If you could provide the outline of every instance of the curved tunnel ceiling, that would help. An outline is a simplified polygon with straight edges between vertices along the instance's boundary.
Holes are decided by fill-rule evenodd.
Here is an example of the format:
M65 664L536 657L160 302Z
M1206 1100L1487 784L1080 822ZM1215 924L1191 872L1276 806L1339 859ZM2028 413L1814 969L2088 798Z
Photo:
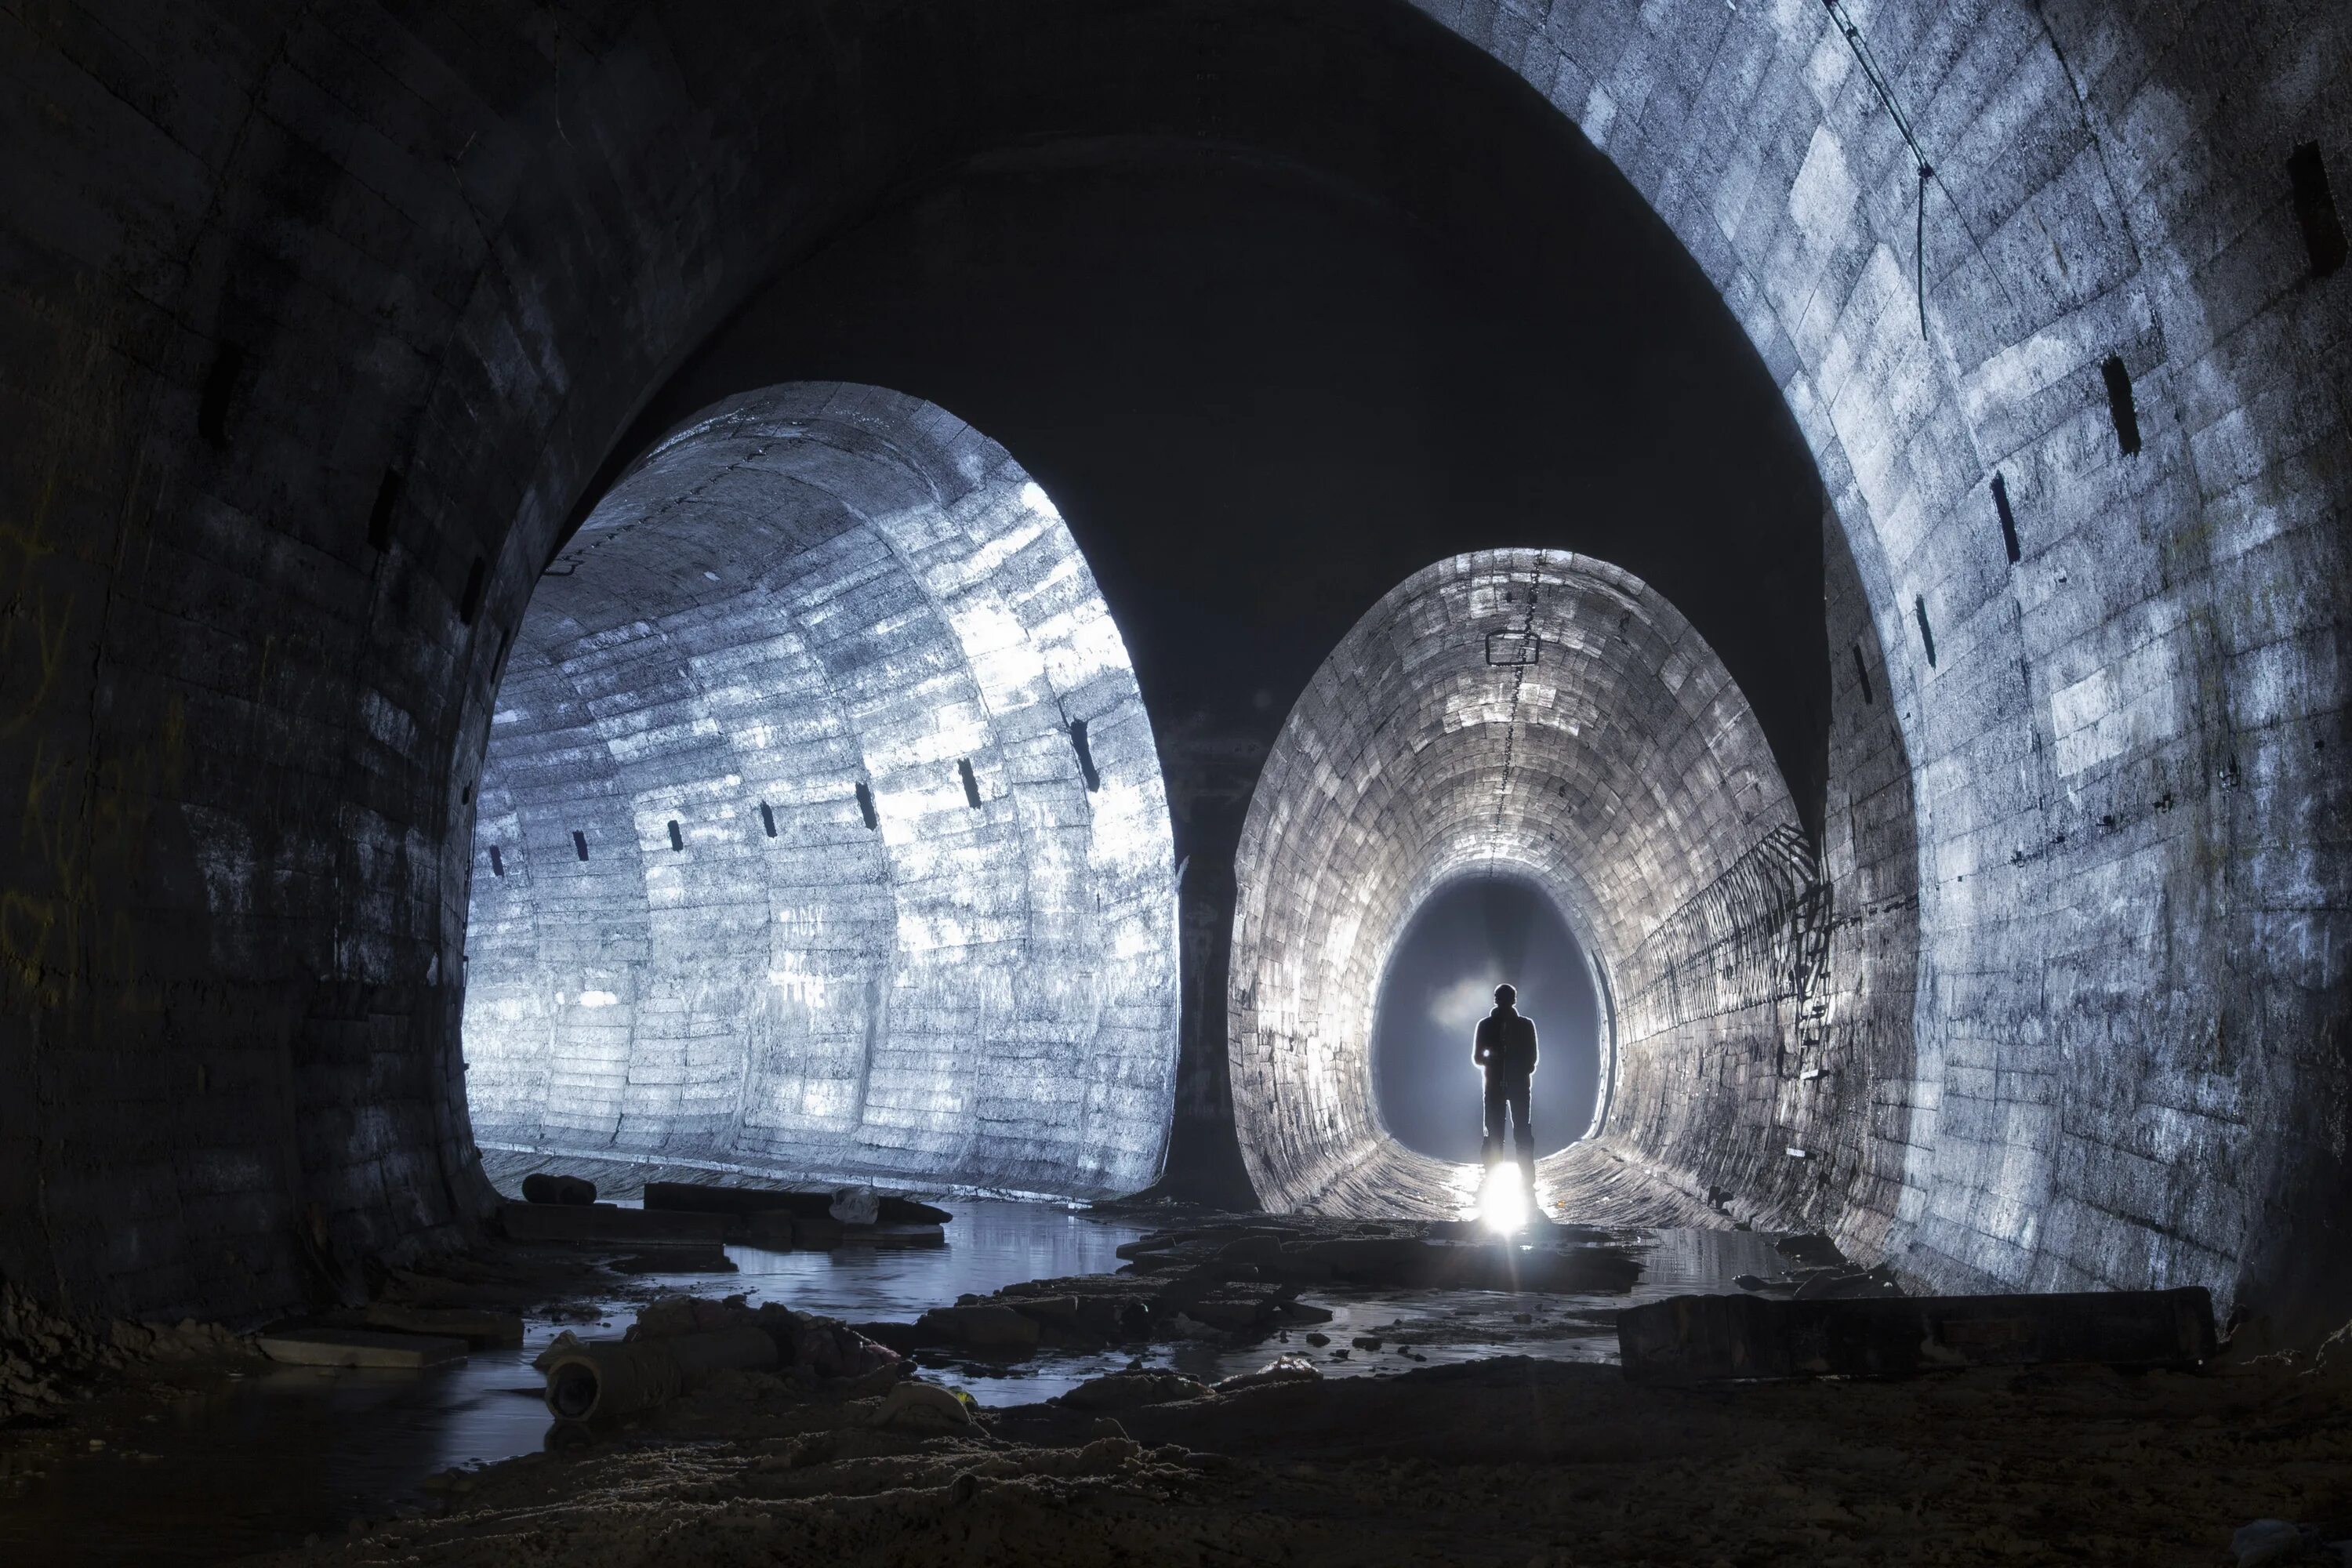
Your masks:
M1081 1195L1134 1189L1155 1175L1169 1116L1177 1013L1170 826L1151 734L1118 634L1051 500L999 447L936 406L875 388L816 384L777 387L723 404L662 444L612 491L538 585L504 673L482 776L472 886L464 1036L477 1139L488 1146L738 1167L797 1177L887 1175Z
M1521 4L1000 0L963 6L562 7L561 68L550 69L550 13L447 4L246 10L188 0L123 11L169 47L116 50L59 12L0 58L44 192L5 216L22 276L1 309L26 345L6 472L28 505L0 561L0 675L22 829L0 853L0 1009L37 1047L1 1055L0 1270L139 1314L271 1312L303 1298L322 1247L344 1264L460 1239L483 1202L456 1039L477 777L505 642L573 511L641 410L720 325L943 166L1066 134L1231 145L1265 127L1417 179L1396 205L1452 228L1445 191L1497 191L1492 232L1528 243L1487 290L1516 311L1576 292L1546 242L1585 218L1559 187L1514 182L1475 111L1402 127L1350 112L1440 70L1607 165L1706 309L1710 286L1809 451L1833 520L1819 595L1795 526L1718 572L1736 595L1791 564L1742 644L1650 558L1600 549L1667 594L1725 655L1810 813L1798 750L1822 760L1820 851L1837 895L1826 1026L1766 1014L1709 1068L1620 1103L1706 1102L1724 1135L1679 1166L1745 1217L1819 1225L1938 1289L2207 1285L2226 1310L2319 1315L2352 1298L2347 1121L2345 505L2343 362L2352 296L2313 226L2352 128L2341 5L1876 7L1869 46L1937 168L1923 247L1909 153L1821 7ZM1245 794L1265 727L1172 747L1218 818ZM992 408L908 377L796 365L938 397L1000 436L1080 518L1083 489ZM1673 403L1634 476L1724 468L1719 428ZM1329 613L1343 624L1414 565L1480 543L1588 544L1517 531L1432 541ZM1247 430L1264 362L1238 357L1186 385ZM1203 685L1268 729L1283 706L1236 655ZM1583 340L1542 333L1550 383L1612 373ZM1247 530L1173 545L1236 575L1263 562ZM1222 1038L1201 1029L1199 1107L1223 1110ZM1658 528L1657 557L1750 540ZM1533 444L1564 441L1574 428L1530 402ZM1360 344L1407 362L1425 345L1374 331ZM1105 427L1126 398L1076 382ZM1538 482L1525 499L1557 513L1574 488Z
M1620 563L1674 598L1748 689L1802 812L1819 811L1826 701L1822 479L1767 366L1704 272L1619 170L1525 82L1407 6L1277 3L1202 9L1222 37L1213 116L1203 116L1192 35L1175 14L1098 8L1054 30L1084 91L1045 80L1029 55L971 70L960 122L878 201L749 298L652 397L611 461L623 464L694 411L746 389L804 376L890 384L952 406L1005 445L1056 497L1118 620L1171 758L1180 853L1228 853L1263 750L1324 656L1382 594L1430 561L1477 547L1549 546Z
M1335 650L1288 717L1249 808L1239 857L1230 1002L1235 1118L1248 1173L1268 1207L1346 1212L1451 1213L1465 1200L1475 1172L1407 1151L1386 1134L1373 1101L1370 1057L1373 1004L1382 966L1415 910L1439 887L1491 870L1530 879L1551 897L1601 966L1614 1006L1618 1052L1631 1056L1674 1046L1659 992L1709 933L1670 931L1670 921L1759 850L1801 856L1794 808L1755 716L1719 659L1664 599L1622 570L1566 552L1498 551L1467 554L1428 566L1385 595ZM1570 1152L1539 1163L1539 1188L1551 1199L1579 1164ZM1642 1126L1657 1110L1620 1097L1606 1111L1608 1127ZM1475 1115L1475 1084L1465 1074L1465 1115ZM1619 1072L1620 1082L1654 1086L1648 1074Z

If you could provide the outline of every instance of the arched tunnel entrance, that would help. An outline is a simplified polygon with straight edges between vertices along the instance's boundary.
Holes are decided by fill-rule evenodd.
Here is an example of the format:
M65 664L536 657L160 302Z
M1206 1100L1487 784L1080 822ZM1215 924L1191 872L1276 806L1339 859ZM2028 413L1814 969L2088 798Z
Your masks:
M478 790L463 1035L475 1138L485 1149L738 1170L802 1179L903 1179L1088 1196L1133 1190L1157 1174L1172 1094L1176 1020L1173 858L1157 751L1118 634L1052 500L999 447L935 405L871 387L795 384L732 398L656 446L604 500L540 580L503 671Z
M1052 497L1120 630L1159 742L1179 879L1179 1056L1170 1160L1321 1205L1388 1160L1345 1023L1422 890L1483 855L1549 877L1607 971L1621 1059L1601 1135L1560 1154L1734 1213L1813 1224L1948 1289L2204 1284L2225 1303L2315 1314L2347 1300L2346 875L2342 223L2340 6L1877 8L1871 50L1935 162L1928 196L1865 71L1820 6L992 0L961 7L237 7L127 4L145 47L67 5L0 59L42 193L8 205L17 415L0 554L0 752L18 823L0 858L0 1271L93 1310L264 1315L381 1260L461 1241L485 1208L460 1055L476 789L501 675L551 679L514 640L542 574L609 489L681 422L747 391L818 379L899 387L986 429ZM1771 755L1754 797L1671 773L1640 782L1690 816L1554 858L1538 782L1597 786L1572 736L1454 775L1368 731L1316 668L1384 593L1432 561L1505 548L1612 561L1689 622L1736 682ZM640 1122L599 1103L575 1131L670 1147L824 1149L874 1011L811 946L850 991L805 1079L719 1085L689 1039L667 1086L649 1044L682 995L656 968L499 1001L567 1011L582 1082L620 1072L669 1104ZM675 804L604 742L611 816L564 871L563 837L527 854L529 874L603 875L604 836L717 875L719 829L775 799L701 779ZM1436 627L1481 746L1530 738L1486 662ZM526 1053L483 1070L520 1142L550 1132ZM1354 642L1415 724L1449 722L1402 654ZM946 816L994 811L976 731L972 782L928 773ZM993 1017L1074 1020L992 973ZM1418 821L1382 803L1395 770L1448 804ZM1041 726L1005 740L1048 753L1075 807L1069 742ZM805 816L841 812L846 748ZM632 1041L585 1050L628 995ZM1404 1161L1394 1202L1435 1190ZM1360 857L1360 883L1302 857Z
M1720 660L1670 604L1623 570L1564 552L1493 551L1438 562L1393 589L1349 633L1290 713L1252 800L1240 853L1230 1000L1236 1128L1254 1187L1269 1206L1339 1213L1457 1213L1475 1194L1476 1167L1420 1154L1391 1136L1373 1097L1373 1008L1381 975L1418 910L1465 876L1502 873L1533 885L1581 932L1593 958L1610 1052L1601 1146L1665 1174L1666 1187L1688 1192L1700 1168L1762 1170L1772 1132L1794 1120L1780 1103L1813 1063L1789 1059L1792 1037L1827 1049L1829 894L1762 730ZM1605 1208L1591 1148L1569 1148L1539 1163L1538 1198L1587 1216ZM1748 1091L1718 1069L1726 1056L1760 1068ZM1465 1117L1475 1101L1466 1074L1460 1093Z
M1597 967L1542 887L1489 864L1433 891L1413 911L1385 961L1373 1016L1370 1058L1375 1110L1391 1136L1409 1150L1457 1163L1479 1160L1486 1151L1480 1110L1464 1092L1477 1081L1469 1049L1478 1020L1491 1011L1499 984L1514 986L1516 1009L1539 1024L1540 1065L1530 1088L1536 1152L1547 1155L1596 1131L1609 1084L1613 1031L1605 1039Z

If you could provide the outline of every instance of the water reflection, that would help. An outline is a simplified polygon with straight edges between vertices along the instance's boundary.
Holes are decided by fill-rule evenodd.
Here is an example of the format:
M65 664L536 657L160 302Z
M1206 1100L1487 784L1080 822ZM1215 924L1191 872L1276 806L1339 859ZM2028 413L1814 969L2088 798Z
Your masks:
M1741 1272L1777 1277L1785 1269L1770 1235L1725 1230L1674 1230L1643 1234L1631 1248L1642 1275L1630 1292L1580 1294L1487 1290L1309 1287L1301 1297L1333 1312L1333 1321L1312 1331L1293 1329L1286 1338L1240 1347L1216 1339L1154 1345L1139 1356L1132 1348L1083 1354L1048 1352L1021 1362L963 1358L927 1367L926 1376L969 1390L982 1405L1007 1405L1054 1398L1089 1379L1125 1369L1139 1359L1149 1370L1175 1372L1207 1382L1259 1369L1283 1352L1307 1354L1327 1376L1394 1375L1421 1366L1468 1362L1506 1354L1592 1363L1613 1363L1618 1358L1614 1314L1625 1307L1681 1294L1738 1292L1734 1280ZM1357 1346L1358 1339L1379 1339L1377 1351ZM1311 1331L1328 1342L1316 1346L1306 1336Z
M417 1373L272 1366L164 1404L126 1407L106 1448L58 1457L0 1436L0 1563L203 1564L341 1533L354 1521L421 1502L425 1478L454 1466L533 1451L556 1443L531 1362L565 1326L589 1338L618 1336L635 1309L616 1298L597 1323L528 1320L521 1348L476 1351L464 1361ZM944 1248L782 1253L730 1247L740 1274L641 1278L633 1286L749 1297L856 1321L909 1318L966 1292L987 1293L1026 1279L1115 1270L1117 1247L1145 1235L1145 1227L1047 1205L971 1199L960 1204Z
M421 1501L425 1478L453 1466L557 1447L581 1434L551 1431L531 1361L565 1325L533 1319L520 1349L478 1351L463 1362L419 1373L274 1367L166 1402L120 1405L105 1449L57 1455L52 1445L0 1435L0 1563L16 1563L168 1564L207 1563L341 1533L355 1518L376 1518ZM1333 1310L1327 1346L1307 1346L1303 1334L1240 1349L1204 1340L1151 1348L1145 1363L1210 1380L1256 1368L1284 1349L1311 1353L1328 1375L1376 1374L1506 1352L1596 1362L1614 1360L1613 1310L1679 1292L1728 1290L1737 1273L1779 1274L1769 1237L1689 1230L1643 1238L1643 1278L1629 1297L1466 1291L1308 1289L1306 1297ZM965 1201L942 1248L784 1253L730 1247L741 1273L636 1281L708 1295L735 1294L851 1320L909 1320L929 1308L1031 1279L1113 1272L1118 1247L1145 1234L1145 1226L1040 1205ZM1047 1352L1024 1363L955 1360L926 1373L994 1406L1044 1400L1132 1362L1134 1350L1088 1354ZM599 1323L571 1324L585 1337L617 1336L635 1309L616 1297ZM1381 1339L1378 1352L1353 1347L1357 1336Z

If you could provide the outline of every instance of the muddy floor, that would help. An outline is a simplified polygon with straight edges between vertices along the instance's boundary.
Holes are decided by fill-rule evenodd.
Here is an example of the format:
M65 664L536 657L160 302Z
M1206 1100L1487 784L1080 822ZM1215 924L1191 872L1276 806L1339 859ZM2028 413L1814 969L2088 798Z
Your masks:
M2352 1537L2352 1335L2335 1356L2222 1358L2197 1373L2063 1369L1951 1372L1908 1383L1830 1382L1659 1390L1629 1384L1612 1363L1616 1307L1684 1290L1794 1289L1803 1249L1742 1232L1554 1231L1510 1268L1573 1290L1416 1286L1373 1225L1218 1218L1197 1229L975 1205L958 1255L740 1257L737 1272L688 1278L620 1271L598 1253L502 1245L388 1281L394 1298L521 1314L526 1343L405 1377L268 1366L212 1330L159 1342L37 1425L0 1434L0 1563L14 1563L544 1564L1281 1563L2345 1563L2329 1543ZM685 1291L709 1301L738 1293L911 1335L904 1368L851 1384L769 1372L726 1372L679 1400L593 1428L549 1424L530 1359L559 1332L616 1338L640 1310ZM1045 1343L1011 1351L926 1341L916 1331L960 1300L1001 1317L1034 1276L1036 1295L1075 1293L1073 1324L1129 1291L1154 1300L1144 1342ZM2256 1540L2237 1532L2262 1519L2287 1521Z
M2312 1524L2314 1542L2352 1531L2352 1377L2281 1365L2210 1374L1971 1371L1914 1383L1749 1385L1702 1391L1638 1389L1610 1367L1507 1358L1352 1380L1315 1377L1109 1411L1045 1405L982 1412L967 1425L889 1415L877 1399L824 1403L760 1374L730 1378L635 1430L574 1452L535 1455L445 1478L446 1516L369 1528L271 1561L281 1564L1033 1563L1188 1563L1599 1564L2237 1563L2232 1532L2262 1516Z

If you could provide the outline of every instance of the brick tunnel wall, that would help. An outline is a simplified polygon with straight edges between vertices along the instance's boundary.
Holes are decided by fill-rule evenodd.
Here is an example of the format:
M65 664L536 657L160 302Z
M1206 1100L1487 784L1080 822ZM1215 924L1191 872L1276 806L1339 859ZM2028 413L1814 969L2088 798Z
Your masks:
M1835 1225L1867 1246L1889 1225L1905 1149L1853 1110L1883 1084L1908 1079L1905 1031L1872 1030L1872 996L1908 1008L1913 972L1899 910L1874 910L1879 945L1831 970L1835 900L1860 894L1851 853L1835 870L1816 855L1756 719L1720 660L1672 605L1622 569L1561 552L1484 552L1437 563L1399 585L1350 632L1289 715L1252 802L1238 858L1230 1028L1238 1133L1253 1183L1268 1206L1449 1214L1475 1184L1475 1173L1404 1150L1387 1136L1370 1096L1372 1010L1384 964L1419 905L1460 877L1512 874L1544 889L1601 965L1612 1070L1599 1140L1620 1162L1690 1197ZM1603 1217L1589 1150L1572 1149L1538 1163L1544 1195L1572 1214ZM1465 1071L1465 1115L1476 1090Z
M17 815L0 867L0 1272L79 1303L154 1312L257 1310L293 1300L364 1256L453 1236L479 1199L457 1046L473 785L500 658L542 564L646 393L777 268L982 125L1028 134L1082 81L1090 114L1114 115L1121 83L1211 37L1215 8L1024 3L730 14L696 9L190 4L14 16L0 72L10 120L7 512L0 531L0 783ZM2317 2L1864 8L1872 45L1932 156L1924 339L1911 275L1916 180L1889 121L1818 5L1430 3L1423 9L1553 103L1645 194L1743 323L1817 456L1854 592L1830 595L1832 700L1895 715L1901 739L1832 732L1823 854L1884 868L1896 765L1917 844L1914 1069L1849 1108L1905 1151L1889 1245L1923 1278L1954 1286L2205 1283L2260 1309L2352 1297L2343 771L2347 289L2339 201L2352 152L2345 8ZM1905 909L1904 878L1843 907ZM1881 943L1868 924L1832 931L1856 954ZM1223 54L1211 85L1253 68Z
M464 1040L475 1136L487 1146L747 1169L792 1177L892 1177L1089 1196L1136 1189L1156 1176L1172 1096L1176 1019L1173 858L1157 752L1118 633L1051 500L1001 448L935 406L871 388L782 388L734 400L662 444L600 503L533 594L500 688L482 774L469 917Z

